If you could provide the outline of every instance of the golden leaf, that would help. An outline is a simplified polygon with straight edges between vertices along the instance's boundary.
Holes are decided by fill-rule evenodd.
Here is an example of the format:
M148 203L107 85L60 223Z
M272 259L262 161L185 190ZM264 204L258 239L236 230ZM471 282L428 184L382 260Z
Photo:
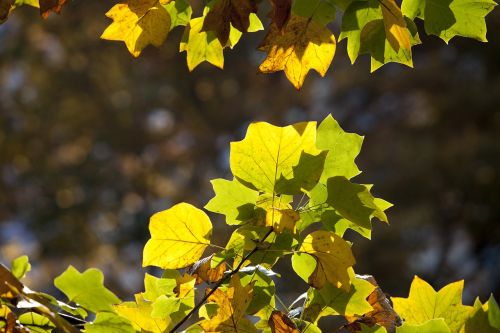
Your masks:
M273 333L300 333L300 332L294 322L284 313L276 310L271 313L271 317L269 319L268 323Z

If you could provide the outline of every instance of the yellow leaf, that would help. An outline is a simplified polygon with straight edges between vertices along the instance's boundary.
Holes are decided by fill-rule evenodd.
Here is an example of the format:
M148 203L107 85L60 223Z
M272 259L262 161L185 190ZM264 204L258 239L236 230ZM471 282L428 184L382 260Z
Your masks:
M184 274L184 276L177 278L176 281L177 286L174 290L179 298L184 298L191 293L194 292L194 288L196 280L195 278L188 274Z
M190 71L194 70L200 63L206 61L221 69L223 68L224 64L223 47L215 35L215 33L210 31L206 32L202 30L204 19L204 17L191 19L184 32L180 45L180 52L186 51L187 55L187 64Z
M404 18L400 8L395 0L378 0L380 1L383 17L384 26L386 33L387 39L392 48L397 52L399 52L400 47L408 51L411 51L411 46L410 33L407 27L406 22Z
M205 249L210 243L209 239L212 231L212 225L208 217L204 212L189 204L185 203L180 203L167 210L154 214L151 218L149 226L151 234L151 238L146 244L144 249L143 266L147 266L151 265L160 267L164 269L175 269L187 267L195 262L202 256Z
M272 226L275 233L281 233L287 230L292 231L290 232L295 233L296 228L295 227L296 223L300 218L299 213L292 209L281 209L273 207L267 209L266 216L266 226Z
M263 122L250 124L245 137L242 141L231 143L230 166L234 176L242 183L249 187L272 194L299 194L302 188L310 190L315 186L321 175L325 155L316 148L316 122L305 122L283 127L279 127ZM271 196L273 201L271 206L275 206L275 196Z
M165 331L172 321L169 317L161 318L152 317L151 313L153 309L151 302L144 300L141 294L136 294L136 302L125 302L118 305L114 306L114 310L121 316L129 320L134 328L136 330L140 332L157 333L161 333Z
M451 333L458 333L460 329L472 312L473 308L462 304L463 280L447 285L437 292L427 283L416 275L410 287L409 298L392 297L395 311L403 318L405 322L411 325L419 325L424 323L429 320L437 318L443 318L450 329Z
M326 27L308 18L292 15L285 27L280 30L275 22L272 24L267 35L259 47L259 50L269 53L266 58L259 68L262 73L270 73L283 70L291 83L298 89L300 89L309 70L313 69L317 71L321 76L325 75L333 59L336 48L336 41L332 32Z
M339 236L332 232L323 230L318 230L310 234L305 238L299 251L313 256L316 260L317 264L315 269L309 278L309 284L314 287L319 289L323 287L327 281L336 287L348 291L350 290L350 279L348 269L356 263L349 244Z
M268 321L268 323L273 333L300 333L300 332L294 322L284 313L276 310L272 312L271 316Z
M105 15L114 21L108 26L101 36L102 39L117 41L123 41L126 45L129 51L134 57L138 57L144 48L150 44L159 47L163 44L167 36L171 26L171 19L169 13L162 5L170 2L163 0L130 0L118 4L111 8Z
M255 333L258 331L248 318L244 317L246 310L252 299L253 289L253 282L243 287L242 287L238 274L232 276L230 283L226 291L218 289L208 298L208 302L215 302L219 306L216 314L212 318L202 321L200 325L206 333L216 333L220 332L229 333Z

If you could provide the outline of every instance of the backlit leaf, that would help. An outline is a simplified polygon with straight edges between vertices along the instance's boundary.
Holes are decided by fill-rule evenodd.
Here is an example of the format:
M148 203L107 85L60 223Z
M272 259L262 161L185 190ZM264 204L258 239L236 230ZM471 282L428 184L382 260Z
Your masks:
M444 320L449 327L451 333L458 333L460 329L471 314L473 307L462 305L463 280L447 285L437 292L425 281L416 276L411 285L408 298L393 297L394 309L405 321L408 325L420 325L431 319L444 318Z
M60 14L61 11L63 6L67 3L67 0L39 0L39 2L40 12L43 18L47 18L49 16L50 12L54 12L58 14Z
M450 333L450 329L447 325L444 319L438 318L439 319L434 319L427 321L422 324L418 325L412 325L408 323L404 323L401 327L396 327L396 333Z
M445 0L403 0L402 5L402 9L404 14L412 19L418 17L424 20L424 25L426 33L438 36L447 43L455 36L462 36L476 39L480 41L486 42L486 28L485 17L496 5L495 1L491 0Z
M152 317L152 309L153 311L152 303L143 299L141 295L136 295L136 302L125 302L115 306L114 309L119 315L127 319L132 325L135 330L140 332L157 333L163 333L171 323L170 317L156 318Z
M85 333L132 333L136 332L131 324L129 320L114 313L110 312L98 312L95 319L92 323L85 324Z
M257 10L257 6L255 0L215 0L215 2L206 15L203 25L202 31L214 31L222 45L226 45L229 38L230 30L232 26L242 32L247 32L250 25L250 21L249 17L251 13L255 13Z
M206 32L202 30L204 19L204 17L191 19L185 30L181 41L179 50L181 52L185 51L187 54L187 64L190 71L194 70L200 63L206 61L217 67L222 69L224 65L223 47L219 40L216 37L215 33L210 31Z
M273 311L269 320L269 325L273 333L300 333L300 332L294 322L284 313L280 311Z
M216 179L211 181L216 196L210 200L205 207L207 210L221 214L226 215L226 223L229 225L235 225L247 222L254 218L256 202L259 196L258 192L247 187L242 184L236 179L230 181L223 179Z
M233 275L226 291L218 289L208 298L208 302L214 302L218 304L217 312L215 316L201 322L200 325L207 333L211 332L238 333L255 333L257 330L250 320L244 316L246 310L252 298L253 288L253 283L243 287L242 286L238 275Z
M144 250L143 263L143 267L152 265L166 269L175 269L187 267L195 262L202 256L205 249L210 243L210 238L212 230L212 225L207 215L202 211L187 203L180 203L164 211L154 214L151 218L149 226L151 234L151 238L146 244Z
M231 143L230 164L232 173L240 182L257 190L275 194L300 194L302 189L311 189L317 182L321 174L326 153L322 152L316 148L316 122L305 122L283 127L276 126L263 122L250 124L246 136L242 141Z
M129 51L134 57L138 57L144 48L150 44L159 47L163 44L171 27L171 18L169 13L162 4L167 4L171 0L128 0L112 7L105 15L114 21L106 29L101 36L102 39L117 41L123 41L126 45Z
M308 279L308 283L315 288L321 289L328 281L334 286L343 290L349 293L350 287L350 281L348 269L356 263L349 244L339 236L330 231L318 230L306 236L299 251L310 255L315 258L317 263L313 272Z
M498 314L498 305L496 305L496 302L492 296L491 296L489 300L484 304L482 304L478 297L474 303L473 309L469 318L465 322L464 326L460 329L460 333L473 333L477 332L486 333L500 333L500 329L497 325L500 320L500 316Z
M86 309L95 312L112 310L112 305L120 302L120 300L102 284L104 279L102 272L94 268L88 269L85 272L81 273L71 265L63 273L54 279L54 285L66 295L69 300L80 305Z
M277 29L281 31L288 21L290 17L291 13L292 4L292 0L270 0L273 7L273 10L271 16L274 24L276 25Z
M410 51L411 47L410 34L407 28L407 25L400 8L395 0L380 0L383 17L385 32L388 41L394 51L399 52L400 48Z
M267 56L258 69L263 73L272 73L278 71L284 71L289 81L299 90L302 86L305 78L310 70L313 69L318 72L321 76L325 75L333 59L336 48L336 41L332 32L325 26L305 17L292 15L284 29L280 30L276 24L271 25L265 38L259 47L259 50L266 52Z
M28 256L24 255L13 260L11 266L11 271L14 276L18 279L22 279L26 274L28 272L31 270L31 265L29 262Z

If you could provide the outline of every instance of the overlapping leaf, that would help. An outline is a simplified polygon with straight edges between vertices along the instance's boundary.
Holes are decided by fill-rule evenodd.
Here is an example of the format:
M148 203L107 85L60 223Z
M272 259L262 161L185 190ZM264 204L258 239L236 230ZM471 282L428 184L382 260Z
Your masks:
M425 281L415 276L410 289L409 297L405 298L393 297L394 308L399 315L404 319L407 324L414 325L420 325L431 319L443 318L449 328L451 333L458 333L465 322L472 312L472 307L468 306L462 305L463 280L447 285L437 292Z
M126 45L129 51L134 57L138 57L144 48L150 44L159 47L164 43L172 24L170 14L163 5L167 4L172 0L127 0L127 1L116 5L105 14L114 21L110 26L108 26L101 36L102 39L118 41L123 41Z
M266 52L267 56L258 69L263 73L270 73L280 71L284 71L289 81L299 90L302 86L305 78L310 70L313 69L318 72L321 76L325 75L333 59L336 48L336 40L332 32L326 27L308 18L295 15L292 15L285 27L280 29L277 24L273 23L270 28L265 38L259 47L259 50Z

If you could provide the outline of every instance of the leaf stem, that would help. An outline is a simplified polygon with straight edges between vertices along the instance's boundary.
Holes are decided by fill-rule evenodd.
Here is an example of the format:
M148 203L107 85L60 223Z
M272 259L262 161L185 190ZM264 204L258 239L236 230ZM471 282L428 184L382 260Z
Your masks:
M262 244L273 231L272 226L270 229L249 253L245 256L243 258L240 262L235 269L232 270L221 279L215 285L195 306L190 312L169 331L169 333L173 333L183 325L208 299L218 288L235 274L239 272L243 265L245 261L249 259L252 255L260 249L259 245Z

